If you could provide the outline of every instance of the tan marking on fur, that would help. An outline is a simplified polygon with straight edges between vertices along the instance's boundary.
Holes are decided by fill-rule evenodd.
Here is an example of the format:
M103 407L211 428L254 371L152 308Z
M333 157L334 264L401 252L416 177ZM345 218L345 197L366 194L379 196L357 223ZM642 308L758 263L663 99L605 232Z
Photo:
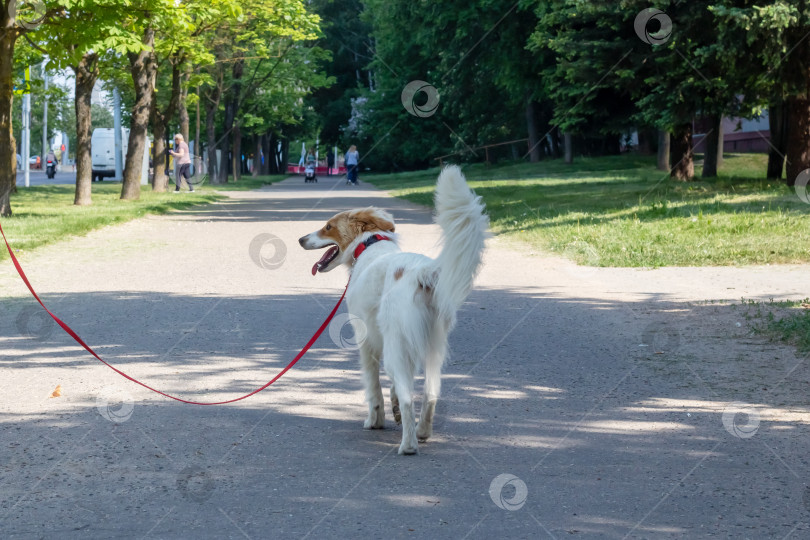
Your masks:
M364 232L393 232L395 228L392 218L388 213L373 207L359 210L344 211L332 217L319 232L319 236L323 239L332 241L339 246L341 252L345 252L353 241Z
M318 234L323 239L330 240L340 247L341 252L345 251L351 243L361 231L354 226L348 212L342 212L331 218Z
M395 226L390 216L385 212L370 206L366 209L354 211L352 218L361 225L362 232L372 232L376 231L385 232L394 232Z
M396 280L399 280L402 276L404 272L404 268L399 268L395 271L394 275L394 279Z

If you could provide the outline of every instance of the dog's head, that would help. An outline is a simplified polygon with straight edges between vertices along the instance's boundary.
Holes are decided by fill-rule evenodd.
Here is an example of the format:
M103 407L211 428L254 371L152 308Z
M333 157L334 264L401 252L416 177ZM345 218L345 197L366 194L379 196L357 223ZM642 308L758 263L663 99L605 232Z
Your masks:
M313 276L318 272L327 272L344 263L353 263L353 249L367 237L375 233L393 233L395 229L394 221L391 215L384 211L373 207L347 211L334 215L321 229L299 239L300 245L305 249L309 250L329 248L323 256L312 268Z

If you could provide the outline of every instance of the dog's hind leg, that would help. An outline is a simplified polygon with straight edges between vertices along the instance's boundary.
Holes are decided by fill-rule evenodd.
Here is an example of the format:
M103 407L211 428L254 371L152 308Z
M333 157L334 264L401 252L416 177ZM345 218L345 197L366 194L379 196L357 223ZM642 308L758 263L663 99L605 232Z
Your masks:
M424 394L417 434L418 440L425 441L432 435L433 427L433 419L437 402L441 388L441 372L447 349L447 332L444 325L438 324L434 329L431 338L430 349L425 360L425 371Z
M416 426L413 399L413 385L414 369L413 362L406 355L397 340L390 339L384 344L383 360L386 372L391 379L395 389L394 393L399 401L402 419L402 438L398 453L408 455L418 453L418 444L416 434Z
M396 393L395 386L392 384L390 391L390 396L393 416L397 424L401 424L402 421L401 416L401 412L400 405L398 397Z
M433 428L433 419L437 402L439 396L441 381L441 361L434 358L428 358L425 367L425 388L424 397L421 409L420 419L418 425L417 436L419 440L424 441L428 439L432 434Z
M367 346L363 345L360 349L361 365L363 373L366 398L369 408L369 413L364 425L364 429L382 429L384 426L384 401L379 376L379 358L373 354Z

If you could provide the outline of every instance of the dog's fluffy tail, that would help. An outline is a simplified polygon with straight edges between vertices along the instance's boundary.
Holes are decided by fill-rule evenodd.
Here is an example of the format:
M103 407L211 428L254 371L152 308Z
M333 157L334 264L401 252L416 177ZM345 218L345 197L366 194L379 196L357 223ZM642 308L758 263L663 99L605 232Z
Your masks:
M440 173L435 193L436 221L442 228L442 251L437 259L438 275L435 282L434 295L435 305L441 317L452 327L455 323L456 312L470 292L474 278L480 266L489 222L481 198L473 193L467 184L464 176L458 166L448 166Z

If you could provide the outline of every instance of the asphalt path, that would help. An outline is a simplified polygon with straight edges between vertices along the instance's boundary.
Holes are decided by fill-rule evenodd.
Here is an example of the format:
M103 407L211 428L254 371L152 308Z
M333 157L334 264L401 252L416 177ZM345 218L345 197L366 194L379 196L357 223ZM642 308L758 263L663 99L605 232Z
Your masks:
M75 186L76 175L71 166L63 168L61 171L57 171L54 178L48 179L44 170L32 169L29 173L29 186L70 184ZM18 187L24 187L25 183L24 172L18 171L16 177L16 183Z
M202 407L167 400L120 377L88 355L42 315L6 259L0 271L0 538L807 538L810 533L808 366L790 347L771 344L752 334L741 311L722 299L806 296L806 266L639 270L585 269L495 237L489 242L484 267L452 333L434 434L415 457L396 455L401 432L388 410L384 431L363 431L365 409L356 349L344 309L303 360L270 389L233 405ZM25 254L22 263L47 304L109 362L158 389L194 400L229 400L262 385L292 358L326 317L346 283L344 269L312 277L309 270L320 254L301 250L296 241L339 210L373 204L393 212L404 249L436 255L438 234L429 209L396 200L363 184L358 188L330 179L306 186L299 177L216 204L110 227Z

